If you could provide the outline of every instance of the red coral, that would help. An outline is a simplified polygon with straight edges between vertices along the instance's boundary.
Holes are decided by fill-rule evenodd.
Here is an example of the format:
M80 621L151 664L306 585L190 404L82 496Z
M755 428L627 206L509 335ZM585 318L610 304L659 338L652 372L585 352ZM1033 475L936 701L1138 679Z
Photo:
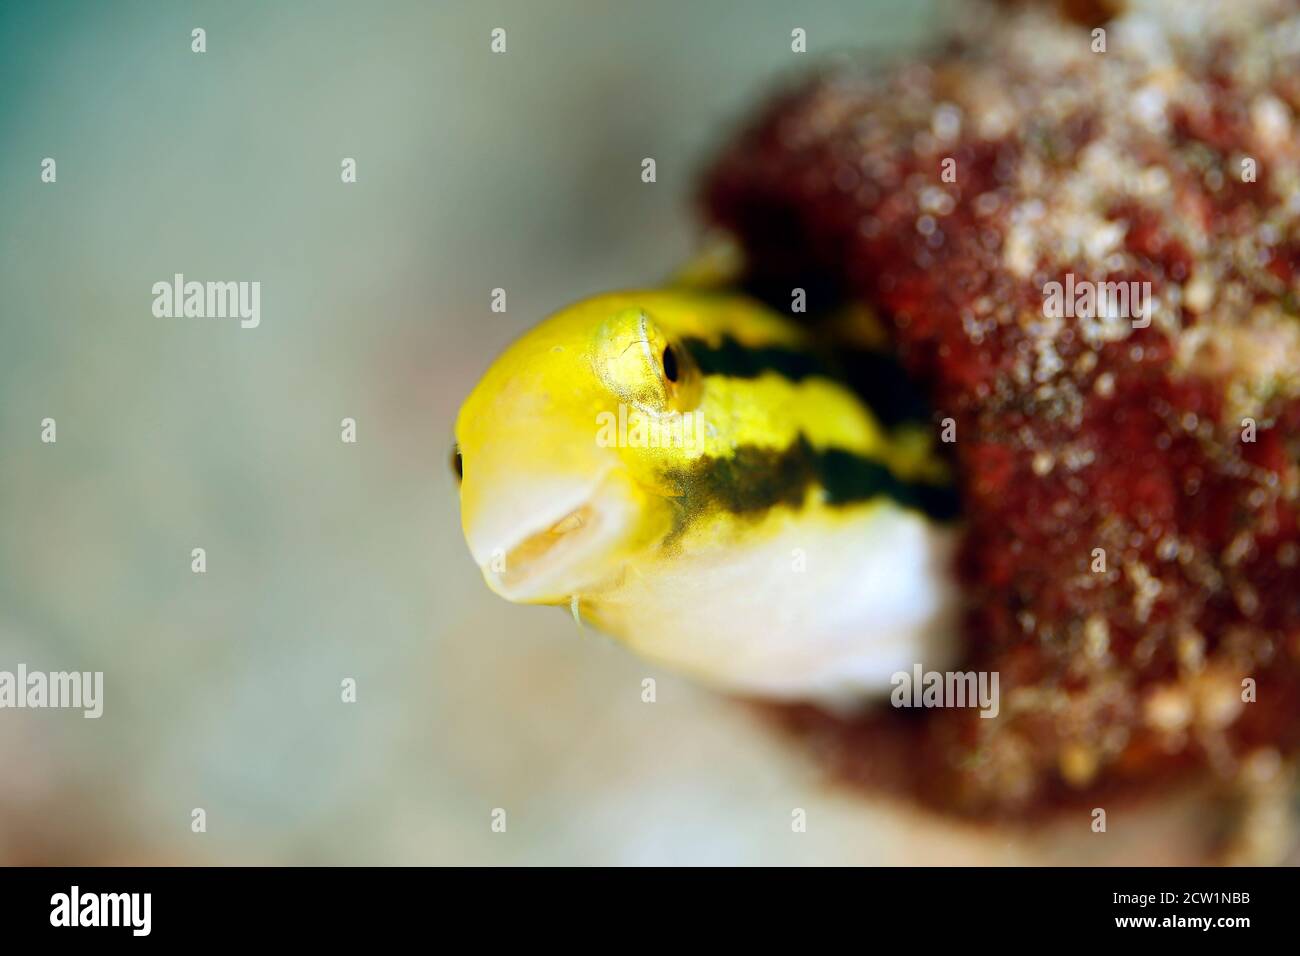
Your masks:
M1196 348L1256 333L1250 311L1260 303L1285 342L1281 314L1295 302L1300 208L1272 190L1281 170L1300 171L1297 147L1261 142L1250 108L1273 89L1294 89L1295 55L1261 31L1246 50L1240 33L1175 44L1175 87L1139 58L1089 56L1087 32L1034 19L1014 22L957 55L888 73L842 68L780 98L722 156L706 182L709 215L742 237L755 275L776 283L822 277L873 305L890 324L900 356L930 392L937 414L959 424L955 453L968 517L960 573L972 605L966 629L968 666L999 671L1004 713L982 721L973 712L889 713L854 722L799 708L791 720L832 743L842 770L854 778L891 781L949 809L1022 812L1128 785L1166 782L1198 766L1230 773L1235 759L1263 744L1290 752L1300 745L1300 560L1297 513L1300 394L1291 382L1259 395L1256 367L1225 345L1226 359L1202 362ZM1084 280L1149 282L1163 321L1109 336L1075 321L1043 322L1044 283L1068 272ZM1235 174L1238 155L1269 155L1271 168L1250 183ZM1259 429L1249 443L1234 410L1243 399L1254 402ZM1146 85L1167 122L1153 122L1133 96ZM1257 701L1236 706L1243 678L1257 681ZM1041 43L1067 50L1055 64L1039 54ZM1124 175L1110 177L1106 161L1126 162ZM955 183L943 178L944 160L955 160Z

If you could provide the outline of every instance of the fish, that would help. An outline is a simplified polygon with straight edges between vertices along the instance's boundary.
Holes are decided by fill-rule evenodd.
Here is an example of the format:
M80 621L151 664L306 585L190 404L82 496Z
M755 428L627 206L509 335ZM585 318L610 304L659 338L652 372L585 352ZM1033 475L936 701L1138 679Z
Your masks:
M928 410L890 355L866 348L830 347L801 325L743 293L683 286L600 294L561 309L532 328L492 363L459 410L453 453L465 539L489 589L511 602L561 607L644 658L716 688L748 696L849 708L887 696L893 674L918 666L941 670L957 659L960 592L952 567L961 514L949 464Z

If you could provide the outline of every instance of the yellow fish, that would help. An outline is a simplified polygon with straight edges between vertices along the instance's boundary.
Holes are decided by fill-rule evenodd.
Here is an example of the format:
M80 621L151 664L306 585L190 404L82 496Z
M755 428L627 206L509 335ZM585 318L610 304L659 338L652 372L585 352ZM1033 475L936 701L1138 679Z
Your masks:
M916 665L939 669L954 661L959 593L951 568L956 506L947 464L937 452L927 414L890 358L867 350L824 352L806 330L749 298L733 294L676 288L608 293L574 304L544 320L504 351L470 394L457 417L455 459L465 537L489 587L509 601L564 606L645 657L729 691L842 706L889 693L891 675Z

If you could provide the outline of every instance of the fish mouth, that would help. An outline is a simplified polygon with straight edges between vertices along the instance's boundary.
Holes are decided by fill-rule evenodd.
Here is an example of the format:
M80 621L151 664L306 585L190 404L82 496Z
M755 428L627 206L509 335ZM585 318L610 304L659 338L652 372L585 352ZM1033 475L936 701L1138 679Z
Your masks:
M504 554L504 568L499 574L499 581L505 589L514 591L526 586L529 580L549 569L553 572L566 564L566 560L583 551L583 544L599 533L601 514L591 503L585 503L567 514L546 530L529 535Z
M491 589L508 600L521 603L565 603L574 593L580 593L610 571L609 558L630 528L634 510L626 495L618 494L615 482L604 480L582 497L573 498L547 511L536 509L532 513L545 516L524 524L529 530L507 537L508 546L494 548L481 567L486 581Z

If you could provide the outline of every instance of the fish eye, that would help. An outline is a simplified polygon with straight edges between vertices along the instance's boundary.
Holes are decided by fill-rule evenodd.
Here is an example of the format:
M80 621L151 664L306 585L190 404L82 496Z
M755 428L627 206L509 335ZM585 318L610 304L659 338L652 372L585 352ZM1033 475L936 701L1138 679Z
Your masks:
M665 376L670 382L675 382L678 380L679 372L676 354L671 345L664 347L662 355L662 363Z
M459 449L458 445L454 445L451 452L450 464L458 485L463 481L463 459Z
M701 383L689 352L683 351L680 342L670 338L662 327L642 309L633 307L619 310L605 319L595 332L592 354L593 366L602 384L621 400L656 415L672 411L683 412L697 406L701 395Z

